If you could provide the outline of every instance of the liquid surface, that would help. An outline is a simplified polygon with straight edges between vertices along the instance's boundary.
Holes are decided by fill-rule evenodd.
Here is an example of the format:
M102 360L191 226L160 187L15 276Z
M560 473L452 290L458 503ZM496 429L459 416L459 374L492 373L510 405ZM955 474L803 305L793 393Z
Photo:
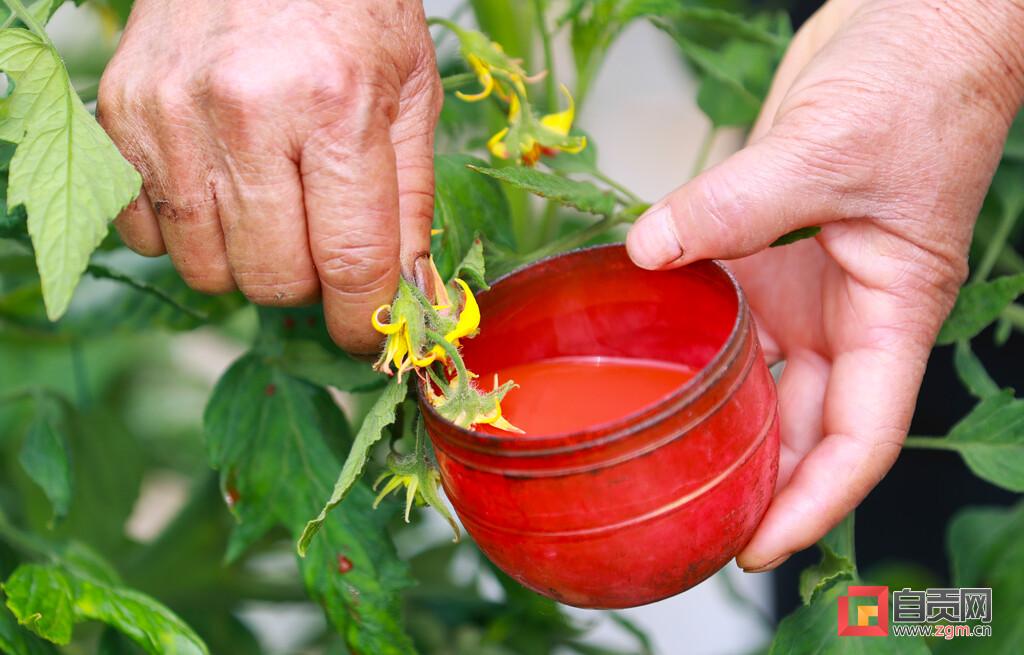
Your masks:
M514 366L498 371L499 381L513 380L520 386L508 393L502 403L503 416L528 435L537 436L574 432L622 418L653 404L677 390L695 375L696 371L685 365L652 360L594 356L547 359ZM479 430L492 434L509 434L486 426L477 426ZM493 380L493 374L480 377L482 385L489 388Z

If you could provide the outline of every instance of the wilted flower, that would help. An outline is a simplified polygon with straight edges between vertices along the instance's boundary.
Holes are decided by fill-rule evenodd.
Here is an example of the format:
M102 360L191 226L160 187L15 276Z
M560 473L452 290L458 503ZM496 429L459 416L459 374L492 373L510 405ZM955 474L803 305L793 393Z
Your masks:
M524 105L515 93L511 95L508 115L509 125L491 137L487 144L488 150L497 157L507 159L514 155L525 165L532 166L537 162L542 154L552 156L559 152L578 153L586 147L586 137L570 135L575 109L574 101L568 89L562 84L561 89L568 100L568 107L561 112L545 115L537 120L528 104Z

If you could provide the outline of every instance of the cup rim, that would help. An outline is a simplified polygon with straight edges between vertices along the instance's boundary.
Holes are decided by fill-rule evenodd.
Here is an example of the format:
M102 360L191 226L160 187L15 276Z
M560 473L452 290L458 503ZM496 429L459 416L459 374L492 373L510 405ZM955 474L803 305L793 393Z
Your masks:
M497 435L461 427L444 418L426 398L424 390L425 380L417 378L416 390L419 407L432 418L445 424L447 428L470 445L488 449L496 446L534 444L545 442L566 442L575 443L582 448L610 443L630 436L661 420L667 415L681 411L694 402L721 379L744 350L737 347L745 336L749 313L746 297L733 273L718 260L703 260L717 268L729 282L737 300L736 316L728 336L713 357L696 374L677 389L653 403L622 417L580 430L540 435L517 434ZM499 277L490 284L491 290L506 281L548 262L589 253L611 250L626 250L623 242L577 248L529 262Z

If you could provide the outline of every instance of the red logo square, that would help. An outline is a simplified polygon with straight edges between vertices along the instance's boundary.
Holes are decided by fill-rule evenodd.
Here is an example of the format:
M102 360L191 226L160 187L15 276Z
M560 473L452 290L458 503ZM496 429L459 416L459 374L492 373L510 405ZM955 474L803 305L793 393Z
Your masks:
M889 592L887 586L849 586L847 594L839 597L838 602L838 636L888 636L889 608ZM865 598L874 598L877 602L859 605L855 624L850 626L849 607L849 602L852 597ZM876 618L876 625L871 624L871 618Z

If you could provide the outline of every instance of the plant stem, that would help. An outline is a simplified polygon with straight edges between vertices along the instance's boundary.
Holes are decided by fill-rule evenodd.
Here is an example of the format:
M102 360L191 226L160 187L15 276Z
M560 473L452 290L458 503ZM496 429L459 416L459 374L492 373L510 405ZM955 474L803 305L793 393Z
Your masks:
M582 230L566 235L535 250L527 255L525 260L530 261L538 259L583 245L588 241L603 234L620 223L620 217L616 215L606 217Z
M451 357L455 365L459 380L458 383L460 390L464 390L468 387L469 381L469 376L463 360L457 348L449 342L439 333L429 330L426 333L428 337L444 350L449 357Z
M533 5L537 26L541 36L545 69L547 73L545 80L545 86L546 104L548 112L556 111L556 100L557 86L554 65L554 60L550 34L546 24L544 0L533 0Z
M1014 303L1012 303L1006 307L1001 314L1001 318L1007 320L1016 330L1024 331L1024 306Z
M955 442L951 442L945 438L922 436L908 436L903 445L911 448L941 450L959 451L959 447Z
M628 200L634 203L641 204L646 204L645 201L638 196L623 185L615 181L599 170L595 170L592 174L596 179L606 184L625 195Z
M972 283L984 281L991 272L1005 246L1009 236L1020 214L1012 208L1007 208L1003 212L1000 222L995 231L971 280Z
M712 127L705 135L700 145L690 176L692 178L697 176L703 171L707 164L713 144L718 134L718 127Z
M55 50L55 46L43 27L35 19L20 0L3 0L8 7L29 29L43 40L46 45Z
M536 232L538 236L538 242L532 245L535 247L539 247L553 237L556 229L557 205L553 202L548 201L547 205L539 227Z
M91 395L88 382L87 367L83 356L81 342L77 339L70 341L70 349L72 368L77 399L79 407L86 408L91 404Z
M451 75L441 78L442 86L445 91L448 91L458 89L477 80L476 74L471 72L465 72Z

